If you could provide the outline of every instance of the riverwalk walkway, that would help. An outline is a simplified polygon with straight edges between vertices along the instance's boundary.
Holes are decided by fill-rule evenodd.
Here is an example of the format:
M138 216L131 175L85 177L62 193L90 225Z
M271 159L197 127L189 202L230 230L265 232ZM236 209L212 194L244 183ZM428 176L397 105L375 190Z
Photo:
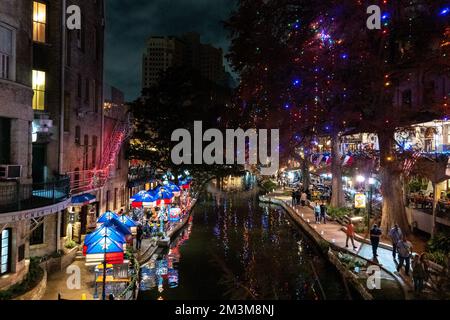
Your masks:
M305 222L310 224L323 239L343 249L351 252L374 263L379 265L392 274L403 288L406 299L414 299L413 286L411 277L405 276L403 269L399 274L397 271L397 262L393 260L391 246L382 242L377 252L379 256L374 259L371 246L366 239L359 238L355 240L356 250L354 250L350 240L349 243L349 247L346 249L346 237L345 228L337 222L333 221L329 221L325 224L322 223L318 224L315 223L315 216L313 210L308 206L292 205L292 198L286 195L285 191L279 190L275 190L275 191L266 195L266 197L274 198L283 201L285 204L294 209L297 215L302 218Z

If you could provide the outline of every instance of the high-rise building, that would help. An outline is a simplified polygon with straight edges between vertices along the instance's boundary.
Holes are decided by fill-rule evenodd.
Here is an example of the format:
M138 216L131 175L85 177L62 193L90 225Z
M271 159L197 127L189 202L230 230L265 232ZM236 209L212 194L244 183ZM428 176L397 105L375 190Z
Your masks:
M142 76L142 87L147 88L157 84L161 73L171 67L182 66L186 66L198 70L203 77L211 81L218 83L223 83L224 76L223 57L222 49L213 47L212 45L201 43L199 34L192 32L188 32L179 37L172 36L168 37L160 36L153 36L148 39L146 50L143 55Z
M161 73L167 70L168 68L182 65L184 60L183 56L184 50L184 43L179 39L175 37L153 36L148 39L147 43L147 47L143 57L142 80L142 84L143 88L151 87L157 83Z

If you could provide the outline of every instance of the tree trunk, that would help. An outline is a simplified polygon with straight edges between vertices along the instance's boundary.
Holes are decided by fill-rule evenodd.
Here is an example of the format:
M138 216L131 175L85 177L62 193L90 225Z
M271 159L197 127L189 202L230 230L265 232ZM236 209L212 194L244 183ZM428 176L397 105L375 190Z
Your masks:
M381 190L383 199L382 208L382 216L381 227L384 233L387 234L394 224L398 224L404 234L410 233L410 228L406 212L403 190L403 185L401 177L402 173L394 156L394 131L385 130L378 133L379 144L380 148L380 168Z
M304 156L304 157L302 160L302 181L303 189L305 192L309 189L310 183L310 173L309 168L310 164L308 160L308 157Z
M331 206L337 208L343 207L345 204L345 199L342 182L342 165L341 156L339 148L340 144L340 134L336 133L332 135L331 146L331 156L332 164L331 162L332 182L332 189Z

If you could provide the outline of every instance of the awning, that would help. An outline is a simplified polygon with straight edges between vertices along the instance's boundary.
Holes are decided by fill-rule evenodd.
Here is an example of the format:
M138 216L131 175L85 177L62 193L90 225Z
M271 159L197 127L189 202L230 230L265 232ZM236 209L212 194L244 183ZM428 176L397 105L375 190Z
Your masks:
M91 194L87 193L85 194L84 194L72 197L71 204L73 206L83 206L91 203L96 202L96 196L95 196Z

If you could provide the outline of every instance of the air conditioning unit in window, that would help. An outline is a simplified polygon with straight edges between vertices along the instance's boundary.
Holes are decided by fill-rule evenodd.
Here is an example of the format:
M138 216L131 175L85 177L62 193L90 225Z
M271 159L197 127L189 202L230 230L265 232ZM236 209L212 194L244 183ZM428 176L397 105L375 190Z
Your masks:
M21 165L0 165L0 179L7 179L5 180L13 179L17 179L21 177L21 173L22 167Z

